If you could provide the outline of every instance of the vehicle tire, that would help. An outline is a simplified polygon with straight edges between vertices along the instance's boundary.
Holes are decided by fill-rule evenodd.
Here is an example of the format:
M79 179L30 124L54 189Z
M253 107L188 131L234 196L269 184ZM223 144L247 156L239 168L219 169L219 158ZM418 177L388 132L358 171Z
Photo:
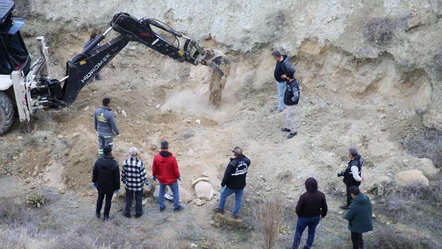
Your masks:
M12 125L14 120L14 114L15 112L14 107L12 102L5 93L1 92L0 93L0 135L1 135L8 131Z

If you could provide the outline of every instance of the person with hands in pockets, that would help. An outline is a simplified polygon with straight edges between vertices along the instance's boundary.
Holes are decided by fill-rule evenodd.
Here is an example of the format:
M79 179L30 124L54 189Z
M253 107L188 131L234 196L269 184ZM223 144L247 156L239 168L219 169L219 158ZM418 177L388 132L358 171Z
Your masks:
M152 172L153 180L155 181L158 179L160 187L158 201L160 211L164 211L165 207L164 198L166 185L172 189L174 204L174 212L178 212L183 210L183 208L180 204L179 192L179 188L177 180L182 181L180 174L177 161L175 156L169 151L168 152L169 144L167 141L161 141L161 151L154 157L152 167Z
M143 163L139 158L139 150L135 147L131 147L129 151L130 158L125 160L123 164L122 172L121 176L121 180L125 186L126 190L126 206L123 212L123 216L131 219L130 207L131 209L133 197L135 196L135 218L140 218L143 214L142 204L143 190L143 185L146 184L149 188L151 187L146 175L145 167Z
M118 194L120 187L120 178L118 162L114 158L112 155L112 147L106 145L103 150L104 156L98 158L94 165L92 179L94 189L95 187L98 191L98 197L96 207L96 217L101 219L101 211L103 203L104 198L106 199L105 202L103 217L104 220L108 220L111 207L111 201L114 193Z

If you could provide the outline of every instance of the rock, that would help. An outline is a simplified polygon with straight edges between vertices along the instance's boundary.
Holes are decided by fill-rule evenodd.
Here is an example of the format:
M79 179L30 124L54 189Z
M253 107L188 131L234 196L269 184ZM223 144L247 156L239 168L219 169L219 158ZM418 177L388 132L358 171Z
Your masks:
M191 243L190 248L196 248L199 246L193 243Z
M124 109L123 111L122 109L121 114L125 117L127 117L127 114Z
M56 136L59 138L57 139L63 139L63 136L61 135Z
M61 189L59 189L59 193L61 194L65 194L66 192L67 191L63 188Z
M197 206L201 206L205 204L207 202L198 198L194 200L193 199L193 203Z
M209 178L207 177L201 177L197 179L192 182L192 187L194 188L196 184L202 181L209 182Z
M424 126L430 129L435 129L439 131L442 131L442 113L440 113L435 110L432 110L430 111L424 115L423 116L423 122Z
M198 118L195 122L198 124L201 124L201 122Z
M162 106L159 104L158 104L156 105L156 109L158 109Z
M204 171L202 174L203 177L209 177L210 173L209 171Z
M232 212L226 210L225 213L226 214L215 213L214 218L214 222L216 223L220 223L220 225L224 225L232 227L234 229L240 229L247 228L247 225L242 222L242 219L234 219L233 216Z
M157 146L153 144L151 144L150 147L151 150L153 151L157 150Z
M211 200L214 194L214 190L211 184L203 181L198 183L195 186L195 190L197 197L203 200Z
M186 118L182 121L186 123L191 123L191 119L190 118Z
M430 185L429 184L429 181L420 170L410 170L408 171L404 171L397 174L395 178L398 185L405 186L411 184L420 183L426 186Z
M376 216L373 212L372 215L372 219L376 219Z
M432 161L433 160L431 160L427 158L419 158L416 163L415 168L421 170L426 177L431 177L435 176L439 173L440 169L436 168Z
M89 110L90 106L86 106L83 110L85 111Z
M18 136L17 139L18 140L23 140L23 137L22 136Z
M187 153L187 156L191 157L195 156L195 152L190 148Z

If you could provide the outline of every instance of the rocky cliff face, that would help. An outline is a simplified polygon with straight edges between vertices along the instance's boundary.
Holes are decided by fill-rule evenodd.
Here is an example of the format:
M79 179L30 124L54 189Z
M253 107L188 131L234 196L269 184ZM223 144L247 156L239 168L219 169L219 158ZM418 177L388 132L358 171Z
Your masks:
M52 22L59 22L63 24L60 28L77 31L86 27L100 28L104 29L115 13L122 11L127 12L139 18L146 16L162 20L190 36L200 40L211 37L225 50L252 51L255 46L264 44L270 47L283 50L292 55L297 55L304 41L309 40L317 41L320 47L331 45L351 54L354 58L388 58L385 62L397 68L403 74L381 82L385 87L389 80L396 80L399 84L404 83L399 88L409 94L416 90L418 100L424 91L423 99L416 107L417 112L424 114L425 126L442 129L442 118L439 114L442 109L442 88L441 84L442 78L442 3L437 0L402 0L367 1L359 0L326 1L316 0L310 1L298 0L294 1L284 0L269 1L265 0L247 1L217 1L213 0L201 1L192 0L186 1L166 1L147 0L121 1L113 0L105 1L67 0L63 1L51 0L40 1L34 0L17 0L19 9L22 7L22 14L27 15L32 19L38 18L43 25ZM363 77L372 78L369 71ZM429 82L421 87L423 81ZM49 32L42 26L42 31Z

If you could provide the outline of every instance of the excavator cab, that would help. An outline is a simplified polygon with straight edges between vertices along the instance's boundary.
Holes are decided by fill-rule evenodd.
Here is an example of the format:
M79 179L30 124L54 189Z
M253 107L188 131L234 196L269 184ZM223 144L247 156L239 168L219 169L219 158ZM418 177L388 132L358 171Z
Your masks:
M0 1L0 74L3 75L8 75L12 73L12 71L23 71L25 75L29 72L31 61L29 53L27 50L19 30L24 25L25 19L13 17L11 13L14 7L14 3L11 1L5 0L7 1Z

